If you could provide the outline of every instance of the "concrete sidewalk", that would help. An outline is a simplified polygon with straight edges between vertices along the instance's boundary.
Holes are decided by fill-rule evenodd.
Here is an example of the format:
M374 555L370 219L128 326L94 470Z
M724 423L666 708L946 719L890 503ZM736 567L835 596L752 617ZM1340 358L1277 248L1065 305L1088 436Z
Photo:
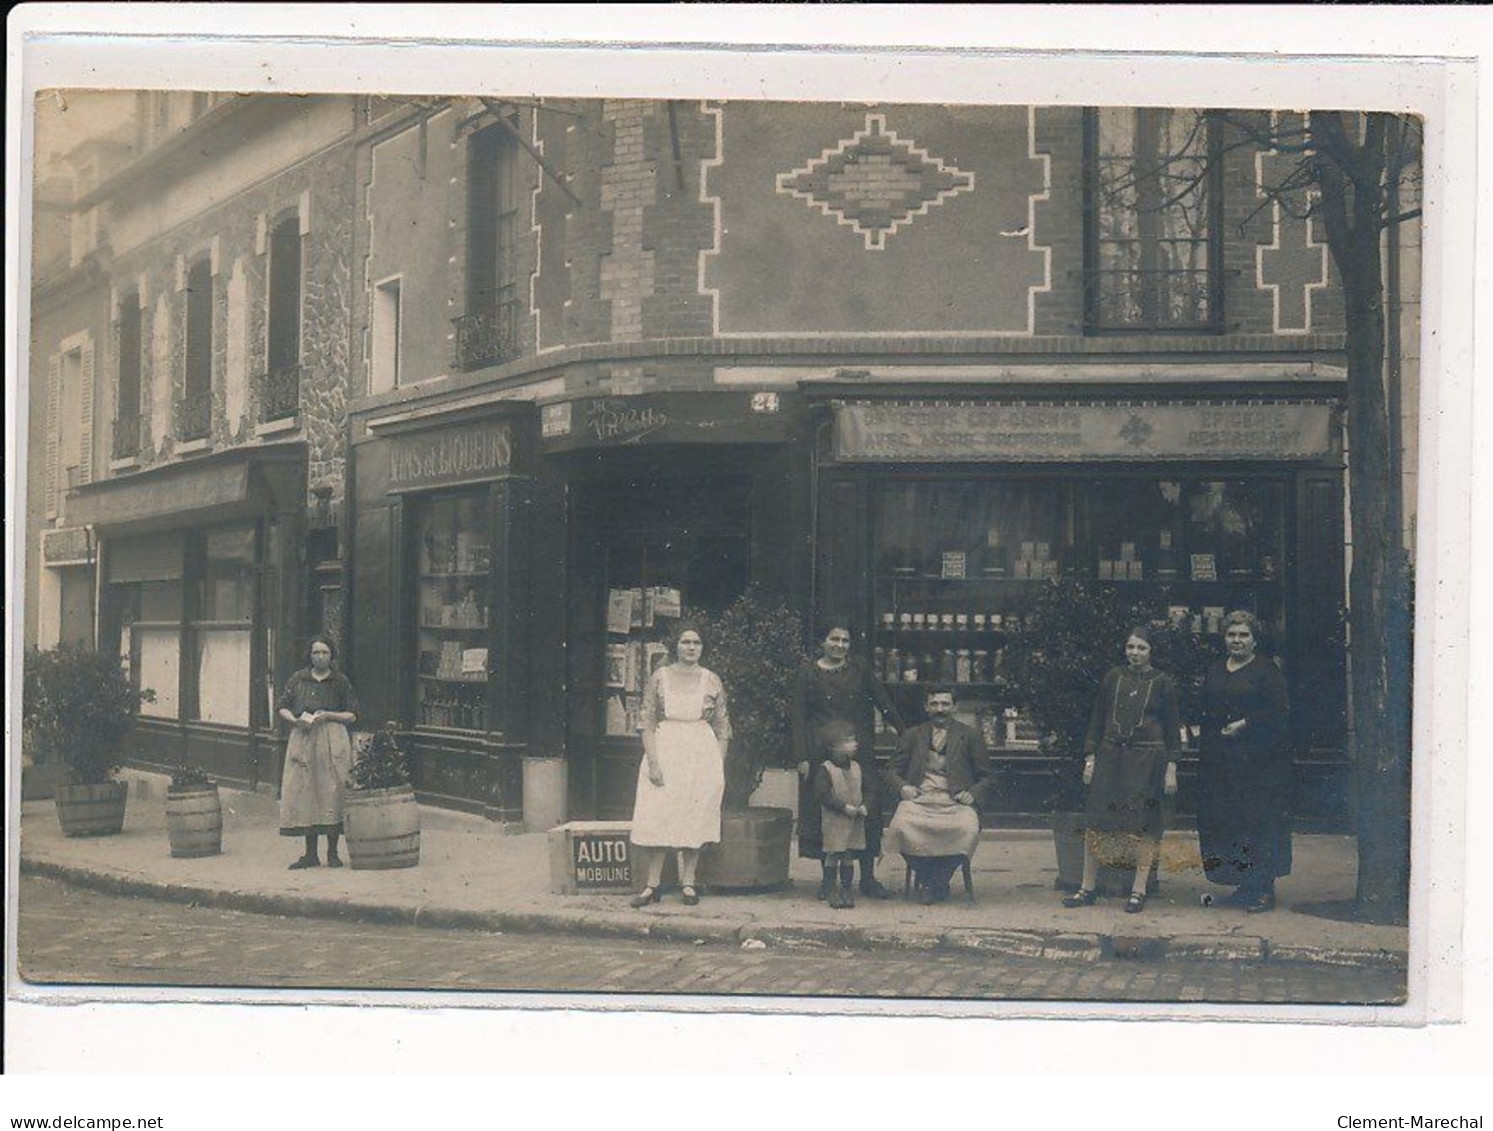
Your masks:
M421 806L422 860L417 868L390 871L286 870L301 848L300 841L278 836L276 800L266 795L223 788L224 854L197 860L170 857L164 814L165 776L128 772L131 790L123 834L104 838L63 838L50 800L22 804L21 869L113 892L259 912L498 931L548 932L778 947L950 948L1077 962L1106 958L1221 958L1235 961L1314 962L1347 965L1404 965L1409 942L1406 928L1336 921L1291 911L1292 906L1353 898L1356 862L1353 837L1297 835L1294 874L1278 882L1278 909L1262 916L1200 904L1203 892L1224 893L1202 877L1193 834L1170 834L1164 842L1160 889L1137 916L1124 914L1121 899L1103 899L1093 907L1064 910L1053 887L1057 865L1049 831L987 830L973 865L975 903L965 903L957 875L951 901L927 907L908 901L861 901L854 910L835 911L813 898L819 879L817 863L795 859L789 890L750 894L704 894L698 907L685 907L673 891L648 909L632 910L623 894L558 895L549 891L547 838L542 834L512 834L478 817ZM883 863L882 879L900 889L903 872L899 858Z

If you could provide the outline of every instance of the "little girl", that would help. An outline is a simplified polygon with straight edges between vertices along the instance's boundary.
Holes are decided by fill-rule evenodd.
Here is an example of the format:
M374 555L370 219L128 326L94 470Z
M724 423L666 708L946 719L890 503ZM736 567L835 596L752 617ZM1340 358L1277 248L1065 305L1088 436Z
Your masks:
M854 729L847 723L832 721L820 730L820 744L828 758L816 770L815 795L821 805L824 883L829 892L828 903L831 908L853 908L855 904L853 884L854 862L866 847L866 817L869 810L864 803L862 771L855 759L858 745Z

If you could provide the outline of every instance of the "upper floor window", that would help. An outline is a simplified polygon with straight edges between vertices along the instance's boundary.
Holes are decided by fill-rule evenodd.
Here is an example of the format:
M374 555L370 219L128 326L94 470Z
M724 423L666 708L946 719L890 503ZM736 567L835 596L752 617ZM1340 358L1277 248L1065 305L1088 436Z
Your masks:
M177 406L177 439L184 442L208 437L210 429L214 306L213 297L213 277L210 258L204 255L192 263L187 273L185 378L182 397Z
M130 290L120 298L118 316L118 372L116 394L116 411L111 457L115 459L125 459L138 454L140 445L140 422L142 322L138 291Z
M260 397L262 421L280 420L295 415L299 407L302 275L303 271L302 240L299 215L291 214L277 223L270 234L266 371Z
M1210 116L1199 110L1166 108L1103 108L1087 111L1085 132L1087 237L1085 248L1086 328L1092 331L1216 330L1221 324L1220 241L1221 161Z
M497 364L516 356L519 296L516 256L519 208L517 146L512 133L502 125L492 125L474 134L470 140L466 291L466 316L457 319L457 368L468 369Z

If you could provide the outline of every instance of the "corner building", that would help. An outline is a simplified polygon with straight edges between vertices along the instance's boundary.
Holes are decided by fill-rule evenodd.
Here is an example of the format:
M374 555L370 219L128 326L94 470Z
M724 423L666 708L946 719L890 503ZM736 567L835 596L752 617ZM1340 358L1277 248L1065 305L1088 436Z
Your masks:
M523 758L564 758L572 817L627 818L641 749L634 732L637 692L671 606L718 608L754 582L786 593L808 618L848 614L862 630L861 649L916 714L929 677L957 682L1011 787L1002 820L1041 811L1046 757L1000 697L994 671L1002 639L1053 576L1089 577L1216 635L1222 611L1245 606L1261 616L1292 684L1300 817L1331 826L1345 821L1343 312L1325 244L1261 193L1289 157L1250 149L1220 118L1185 110L484 99L371 100L357 141L348 448L350 669L371 714L401 723L424 797L510 820L521 816Z

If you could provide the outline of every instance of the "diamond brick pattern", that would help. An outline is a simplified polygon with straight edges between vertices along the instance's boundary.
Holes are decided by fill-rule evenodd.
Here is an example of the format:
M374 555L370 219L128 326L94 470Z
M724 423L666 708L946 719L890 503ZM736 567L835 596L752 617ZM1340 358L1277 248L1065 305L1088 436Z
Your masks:
M884 115L867 114L866 127L801 168L777 176L777 191L799 198L862 235L868 250L884 250L887 239L917 216L959 194L974 190L975 175L950 166L886 127Z

